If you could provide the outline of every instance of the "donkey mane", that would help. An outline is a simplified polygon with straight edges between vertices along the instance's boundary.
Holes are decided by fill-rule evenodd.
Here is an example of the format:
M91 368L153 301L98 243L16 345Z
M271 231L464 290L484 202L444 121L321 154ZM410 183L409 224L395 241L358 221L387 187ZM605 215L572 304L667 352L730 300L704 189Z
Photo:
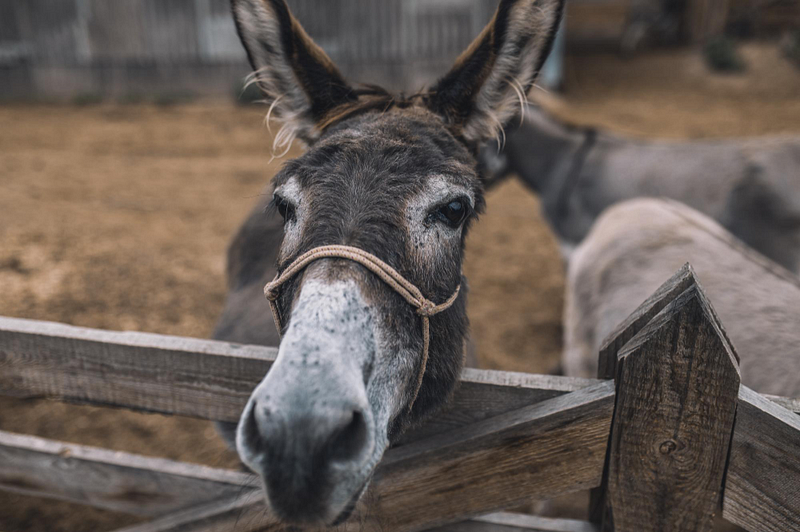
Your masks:
M380 86L372 84L360 84L359 88L353 89L350 94L356 99L337 106L330 110L317 124L318 133L323 133L331 127L346 120L373 110L378 110L382 113L388 112L394 108L405 109L421 103L427 103L436 92L427 88L409 95L402 93L393 93ZM511 83L520 107L520 113L524 112L525 106L529 103L525 92L518 88L519 82L515 79L510 79ZM508 125L497 120L498 125L494 131L494 140L502 148L505 142L505 129ZM465 144L470 145L464 139L457 127L450 126L451 133Z
M315 125L316 132L321 134L336 125L346 120L371 111L378 110L382 113L387 112L394 108L405 109L414 105L420 100L424 101L432 94L427 90L422 90L410 95L402 93L394 93L376 84L359 83L357 88L353 88L347 94L349 100L344 103L340 104L326 112ZM288 119L282 125L273 139L273 153L279 148L285 148L277 157L284 156L297 136L295 128ZM258 69L247 76L244 89L254 84L263 89L260 77L265 69ZM271 100L260 100L260 103L269 104L269 109L265 118L265 124L269 125L272 112L283 96L277 96Z
M343 121L372 110L380 110L384 113L394 108L404 109L413 106L419 99L427 97L428 92L423 90L408 96L402 93L393 93L377 85L367 84L361 84L359 88L353 89L351 93L356 99L338 106L330 110L317 125L318 129L322 132Z
M375 84L359 83L357 88L353 88L348 94L349 100L331 109L317 122L315 127L318 133L322 134L332 127L346 120L368 112L379 110L382 114L394 109L405 109L421 103L426 103L435 94L435 90L423 89L407 96L404 92L395 93ZM273 145L273 153L281 146L285 150L275 156L282 157L286 153L296 137L296 132L290 121L286 121L275 135ZM511 79L511 83L520 107L521 114L529 103L526 94L518 87L519 83L516 79ZM501 150L505 142L505 129L509 125L498 122L493 138ZM265 124L269 124L271 113L282 97L278 96L271 101L265 100L260 101L265 104L269 103L270 107L265 118ZM249 74L244 88L252 84L259 86L259 69ZM456 128L451 127L451 132L457 138L468 144ZM579 129L578 125L570 128Z

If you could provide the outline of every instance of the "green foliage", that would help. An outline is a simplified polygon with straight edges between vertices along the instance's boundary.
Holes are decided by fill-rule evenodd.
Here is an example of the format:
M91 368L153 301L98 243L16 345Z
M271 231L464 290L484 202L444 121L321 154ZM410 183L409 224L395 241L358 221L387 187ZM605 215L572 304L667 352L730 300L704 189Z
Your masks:
M705 45L703 51L704 58L707 65L710 69L717 72L728 73L741 72L745 70L746 65L739 53L733 40L723 36L710 39Z

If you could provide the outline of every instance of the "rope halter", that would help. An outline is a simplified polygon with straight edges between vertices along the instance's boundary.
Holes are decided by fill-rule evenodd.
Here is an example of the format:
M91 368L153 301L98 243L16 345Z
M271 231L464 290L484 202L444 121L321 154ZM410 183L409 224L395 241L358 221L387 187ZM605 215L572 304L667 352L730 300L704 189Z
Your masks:
M446 301L438 305L423 296L419 289L389 265L374 255L358 248L344 245L328 245L314 248L295 259L283 272L279 272L273 280L265 285L264 292L269 302L275 324L280 336L282 329L282 323L277 302L280 287L312 262L325 258L343 258L359 263L373 273L405 299L415 310L422 320L423 344L421 369L419 373L409 409L413 406L420 388L427 365L430 341L430 317L448 309L457 299L460 289L460 284Z

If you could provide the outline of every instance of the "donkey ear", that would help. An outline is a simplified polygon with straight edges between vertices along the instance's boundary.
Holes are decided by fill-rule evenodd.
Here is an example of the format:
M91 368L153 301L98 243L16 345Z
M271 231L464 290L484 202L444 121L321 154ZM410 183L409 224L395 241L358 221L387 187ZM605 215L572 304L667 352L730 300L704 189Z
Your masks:
M495 136L510 119L521 110L521 106L550 50L562 14L563 0L502 0L490 23L457 60L451 71L438 81L431 91L427 102L430 109L444 117L449 125L469 142L476 143Z
M289 143L296 136L309 143L319 134L315 127L331 109L343 103L357 99L350 87L329 57L307 34L290 11L284 0L231 0L233 13L238 33L254 70L252 77L271 105L271 111L285 127L276 139L278 145Z

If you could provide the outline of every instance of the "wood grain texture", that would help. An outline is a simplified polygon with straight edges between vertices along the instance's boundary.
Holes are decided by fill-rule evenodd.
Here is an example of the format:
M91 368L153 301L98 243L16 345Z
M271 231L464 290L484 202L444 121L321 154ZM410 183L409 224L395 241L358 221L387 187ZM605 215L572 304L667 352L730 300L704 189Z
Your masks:
M364 499L371 505L366 518L372 526L398 530L418 530L510 507L534 499L546 499L565 493L596 486L600 483L614 399L613 383L606 382L507 413L391 451L387 455L376 474L374 486Z
M616 372L616 365L619 351L654 317L688 288L697 284L696 276L690 264L687 263L665 282L648 298L622 322L615 328L603 342L599 353L598 366L598 379L614 379ZM605 489L608 480L604 479L602 487L591 489L589 507L589 518L592 523L600 524L603 520L605 509Z
M723 505L723 518L750 531L800 531L800 417L749 389L743 386L739 395L739 401L725 485Z
M114 532L208 532L233 530L239 532L243 530L255 531L285 530L265 515L262 507L253 504L252 496L247 494L237 498L219 501L187 510L179 511L152 521L115 530ZM505 512L498 512L460 522L429 529L430 532L598 532L597 527L585 521L571 519L549 518L531 515ZM234 520L236 524L231 528Z
M471 520L431 529L431 532L597 532L597 527L587 522L578 520L549 518L525 514L501 512L478 517Z
M467 368L463 370L459 385L449 405L442 411L419 427L410 431L400 440L399 445L425 438L495 416L597 384L599 380L487 370Z
M47 397L72 402L121 407L138 410L190 416L223 421L237 421L252 390L264 376L276 354L277 349L144 333L102 331L47 322L7 318L0 319L0 393L17 397Z
M146 457L0 431L0 489L40 497L53 498L141 516L160 516L200 504L253 491L258 485L252 475L163 459Z
M0 393L25 397L53 397L67 400L235 421L251 389L266 372L275 356L275 349L158 335L101 331L43 322L0 318ZM100 488L87 495L68 489L83 482L60 477L68 471L98 473L104 479L125 478L119 471L137 470L127 482L137 485L126 493L146 500L152 487L189 486L182 494L192 493L191 500L175 498L163 507L164 512L227 492L225 478L200 479L183 469L200 467L100 450L80 454L81 446L68 446L71 463L81 464L49 471L40 456L59 456L65 445L55 442L7 439L2 447L5 458L0 464L26 464L22 477L3 467L2 487L104 507L156 516L163 510L150 506L139 508L124 496L109 497ZM492 418L530 405L592 386L600 381L466 369L462 385L452 401L452 407L404 439L387 457L433 452L425 446L448 438L446 434L415 445L420 438L458 429L465 435L476 421L496 422ZM775 490L762 496L774 501L778 514L794 506L792 484L785 484L786 491ZM779 403L800 411L800 400L770 396L773 411ZM623 329L632 337L645 326L644 318ZM691 279L689 267L676 276L681 287ZM764 519L762 510L761 506L748 512L750 519ZM259 520L265 515L258 496L253 504ZM232 472L238 481L256 482L253 476ZM791 511L786 518L767 517L778 523L793 523ZM743 512L732 498L727 512ZM149 481L155 473L165 474L170 480ZM780 457L777 453L772 462L774 471L779 471ZM668 289L658 301L671 297L675 289ZM659 306L662 310L668 303L657 302L649 308ZM110 493L124 493L111 485ZM199 489L196 481L207 483Z
M599 354L598 373L598 378L605 379L614 379L618 351L628 342L654 317L683 292L691 286L696 284L696 277L690 265L687 263L662 285L632 313L604 340Z
M248 495L235 499L220 501L196 508L182 511L145 523L115 530L114 532L205 532L255 530L263 531L282 530L279 525L270 522L259 508L253 505L250 497ZM569 519L555 519L523 514L499 512L444 526L428 529L431 532L597 532L597 527L587 522ZM231 528L232 520L236 521L235 527Z
M224 499L203 505L169 514L152 521L115 530L114 532L227 532L288 531L276 522L267 511L264 505L259 502L249 493L242 496Z
M597 485L600 481L614 402L613 382L605 382L389 451L377 471L368 492L359 503L352 519L336 529L342 531L381 530L404 531L423 530L515 505L533 498L547 498ZM171 516L155 528L142 527L125 530L131 532L175 530L196 532L212 530L230 530L235 525L237 532L260 530L290 530L275 523L259 499L229 503L196 515L186 511L180 516Z
M272 348L143 333L103 331L47 322L0 317L0 394L21 397L45 397L74 402L196 417L220 421L236 422L252 390L265 375L278 351ZM448 408L405 437L400 443L419 439L596 384L597 380L483 370L464 369L460 386Z
M694 284L670 303L630 340L618 354L616 379L618 391L609 449L604 530L633 531L700 531L712 529L714 515L718 508L736 408L740 379L737 363L729 344L700 288Z
M765 394L761 396L780 406L795 413L796 414L800 414L800 398L791 398Z
M702 292L702 287L691 264L687 263L661 286L617 327L604 341L599 354L598 373L598 379L613 379L616 373L615 367L619 350L631 339L654 317L686 290L692 286L697 286ZM714 317L723 335L731 346L727 335L713 308L709 306L709 311ZM732 346L734 358L739 362L739 355Z

